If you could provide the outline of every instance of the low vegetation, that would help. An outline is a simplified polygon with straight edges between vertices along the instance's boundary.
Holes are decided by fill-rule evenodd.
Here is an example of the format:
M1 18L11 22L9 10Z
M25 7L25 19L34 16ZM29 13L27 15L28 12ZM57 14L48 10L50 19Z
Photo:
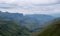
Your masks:
M5 19L7 20L3 19L0 18L0 36L29 36L30 33L28 29L24 27L17 25L13 20Z
M49 23L49 25L45 26L46 27L38 32L34 32L31 36L60 36L60 18L58 18Z

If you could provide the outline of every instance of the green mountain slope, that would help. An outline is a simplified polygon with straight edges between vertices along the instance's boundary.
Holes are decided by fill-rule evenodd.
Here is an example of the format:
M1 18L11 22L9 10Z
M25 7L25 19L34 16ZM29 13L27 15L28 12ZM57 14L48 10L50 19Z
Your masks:
M45 29L43 29L38 32L35 32L31 35L34 36L60 36L60 18L56 18L58 19L55 19L49 23L48 24L48 25L43 28Z
M5 19L1 19L0 17L0 36L29 36L30 33L28 29L19 25L19 27L13 20Z
M60 18L55 19L52 23L49 23L51 24L46 27L45 28L45 29L40 32L37 36L60 36Z

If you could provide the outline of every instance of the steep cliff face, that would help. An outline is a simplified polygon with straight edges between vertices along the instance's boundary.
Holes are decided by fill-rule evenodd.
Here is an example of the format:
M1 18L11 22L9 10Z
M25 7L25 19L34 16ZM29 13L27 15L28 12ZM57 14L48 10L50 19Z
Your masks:
M17 23L19 24L20 22L23 18L23 14L21 13L14 13L4 12L0 11L0 17L3 17L5 19L12 19Z

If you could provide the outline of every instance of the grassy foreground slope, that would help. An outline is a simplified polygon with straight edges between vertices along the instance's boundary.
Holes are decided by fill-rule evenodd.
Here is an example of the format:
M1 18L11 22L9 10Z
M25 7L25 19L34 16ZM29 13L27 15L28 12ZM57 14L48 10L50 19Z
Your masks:
M60 36L60 18L58 18L53 21L51 22L53 23L49 23L51 24L47 26L44 30L40 32L41 33L36 36Z
M50 24L45 27L43 28L45 29L40 30L40 32L33 33L32 36L60 36L60 18L58 18L54 20L51 22L47 24Z
M5 19L0 18L0 36L29 36L29 32L30 33L28 29L24 27L20 26L17 25L13 20Z

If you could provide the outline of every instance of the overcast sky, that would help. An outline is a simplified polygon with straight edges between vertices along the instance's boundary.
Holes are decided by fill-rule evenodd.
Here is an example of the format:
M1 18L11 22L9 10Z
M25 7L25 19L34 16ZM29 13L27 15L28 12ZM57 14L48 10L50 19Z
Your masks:
M3 11L15 12L16 14L16 12L20 13L29 14L47 14L56 13L60 13L60 0L0 0L0 10Z

